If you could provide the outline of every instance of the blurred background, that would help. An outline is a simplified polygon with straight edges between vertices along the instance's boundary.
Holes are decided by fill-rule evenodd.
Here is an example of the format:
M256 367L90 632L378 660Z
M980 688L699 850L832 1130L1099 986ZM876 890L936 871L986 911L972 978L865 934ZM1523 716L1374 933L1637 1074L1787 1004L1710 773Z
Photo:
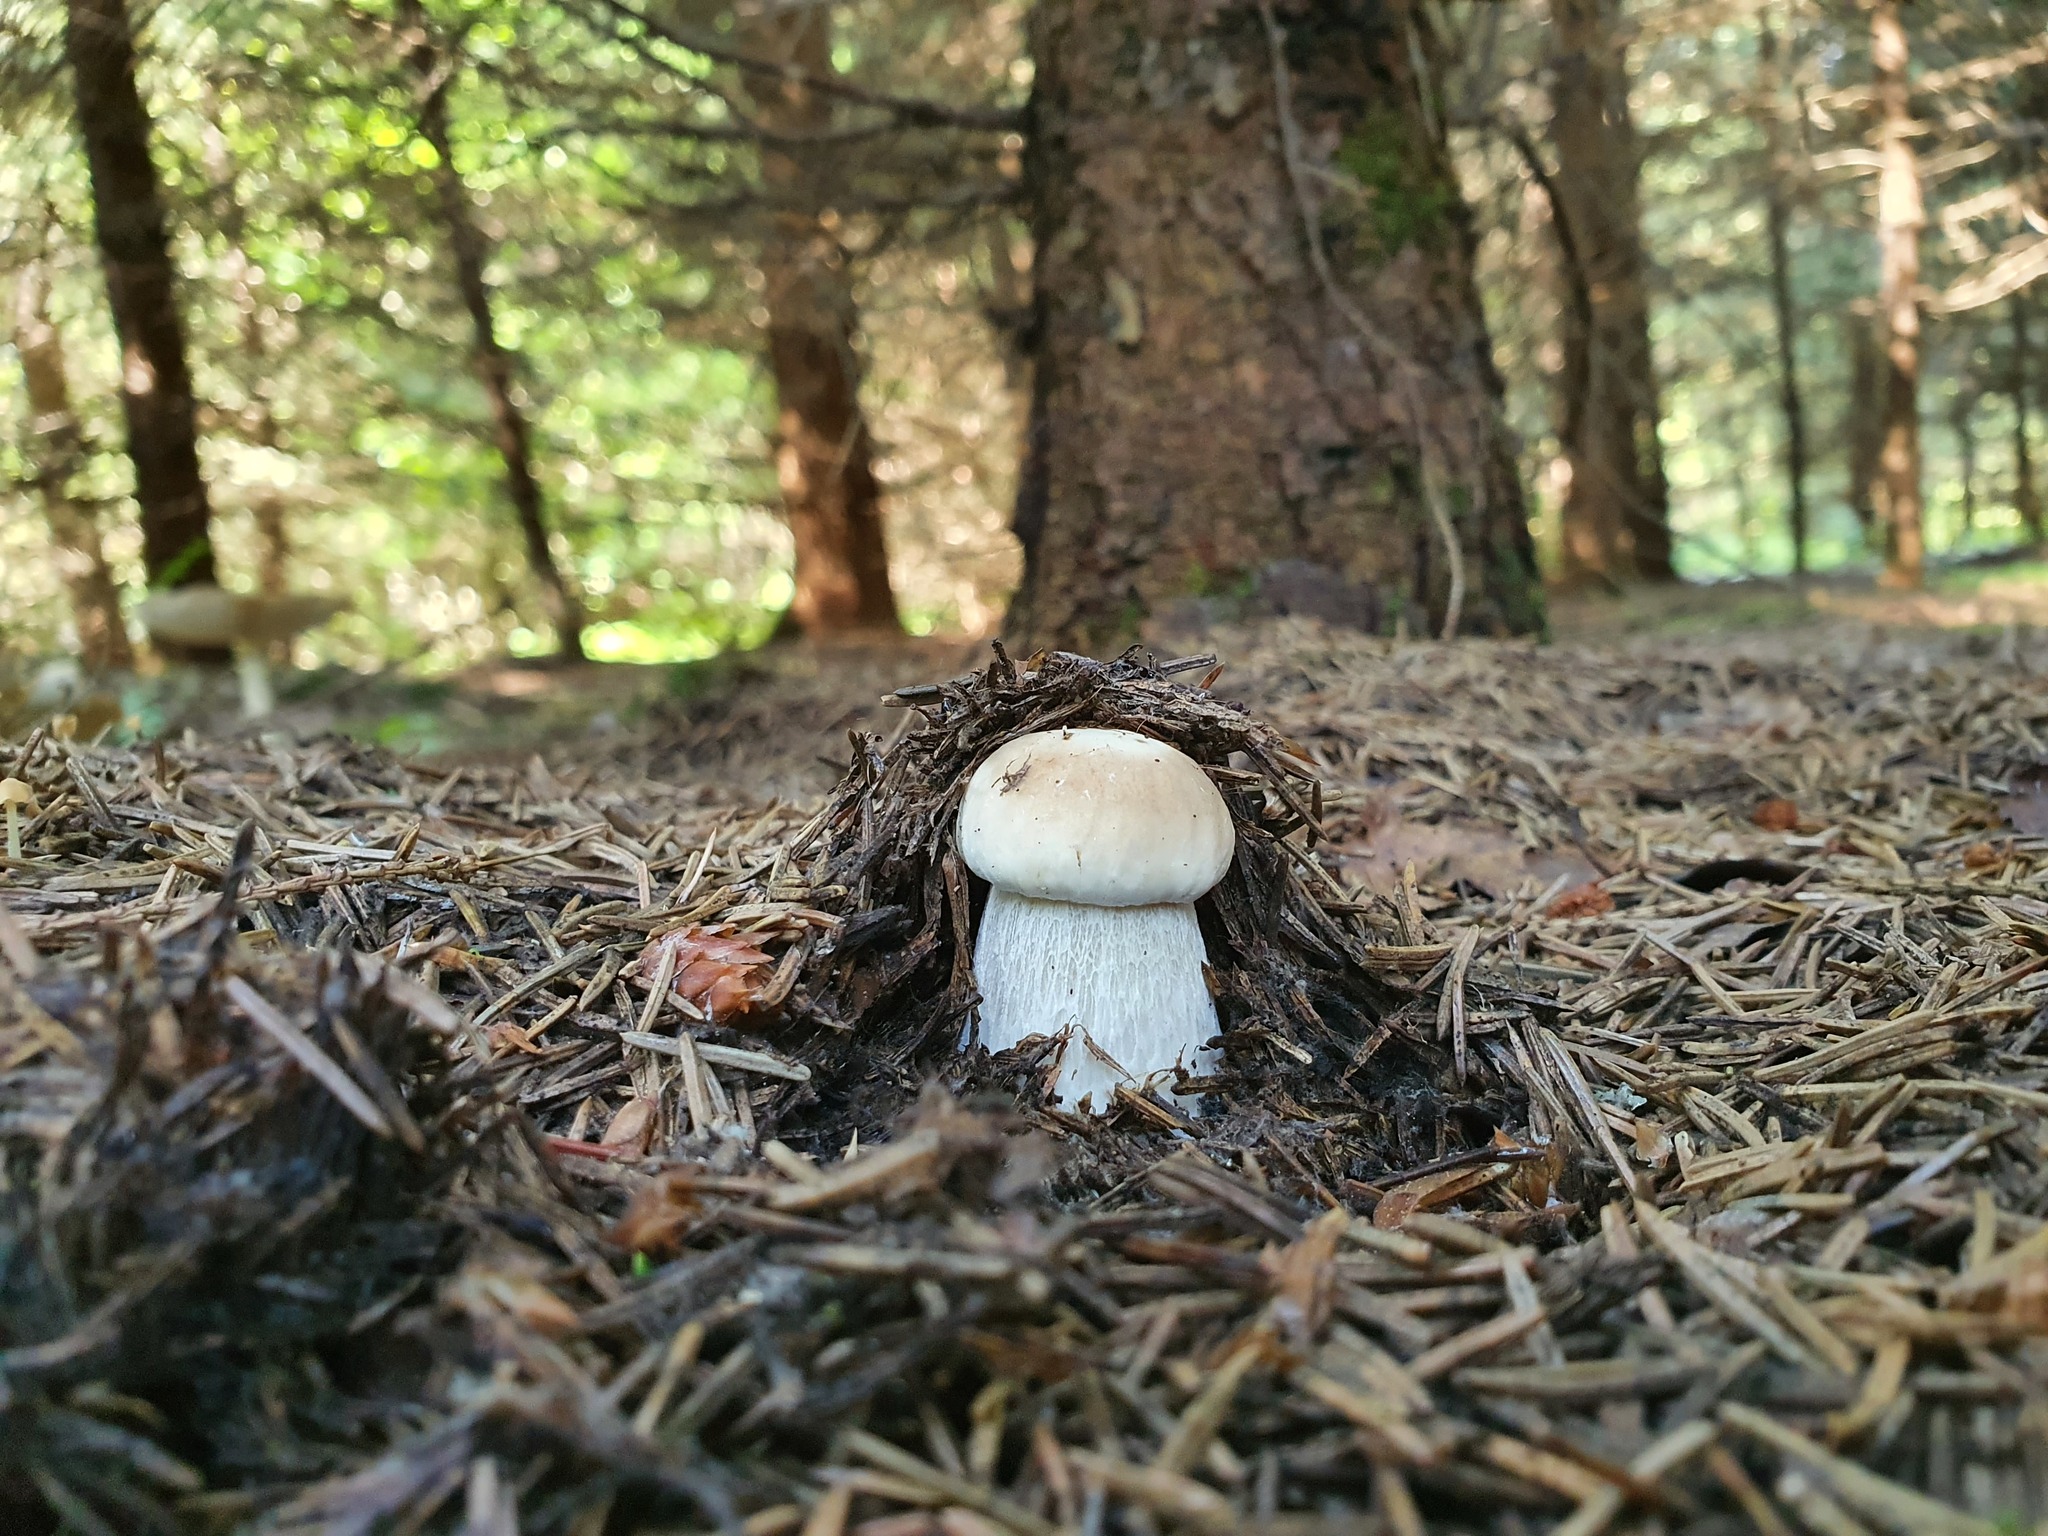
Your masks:
M160 677L135 605L190 574L148 553L123 385L156 354L117 333L124 195L156 200L218 580L236 592L328 594L348 606L276 659L421 681L579 647L590 661L686 664L801 630L816 638L885 632L857 525L878 522L895 621L908 636L975 637L997 629L1024 569L1012 524L1046 299L1033 291L1053 157L1040 72L1087 27L1139 110L1174 112L1164 80L1212 55L1203 121L1252 124L1242 144L1271 148L1269 39L1351 24L1382 38L1427 145L1324 136L1314 100L1276 130L1303 140L1287 167L1372 192L1384 262L1449 219L1479 297L1525 521L1553 604L1724 583L1768 604L1774 578L1813 576L1799 602L1847 602L1882 578L1955 623L2033 618L2041 520L2034 462L2043 337L2034 289L2048 265L2048 4L1845 5L1797 0L1397 0L1375 5L1211 6L1209 19L1148 38L1142 5L864 0L852 4L445 0L0 0L0 657L19 709L77 691L69 670ZM806 516L855 528L803 599L795 555ZM1098 306L1116 343L1125 294L1111 265ZM121 729L144 728L152 691L141 684L122 703ZM1439 153L1453 180L1417 188L1407 166ZM825 488L803 434L840 439Z

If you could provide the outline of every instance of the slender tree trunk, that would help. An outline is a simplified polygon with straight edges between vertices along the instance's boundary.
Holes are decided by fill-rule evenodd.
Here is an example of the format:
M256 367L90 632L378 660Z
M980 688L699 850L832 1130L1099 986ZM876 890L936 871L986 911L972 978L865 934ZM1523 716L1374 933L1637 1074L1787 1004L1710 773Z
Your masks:
M23 271L17 292L12 338L22 366L30 415L31 440L28 454L44 504L60 571L70 596L82 663L93 672L132 669L134 658L123 618L118 589L106 562L94 507L71 496L70 485L80 466L82 436L72 408L61 335L48 315L49 276L43 261L35 260Z
M533 470L530 427L515 395L517 360L497 337L490 291L485 279L487 247L460 174L453 161L447 95L453 72L429 36L422 10L413 2L404 11L405 24L413 35L410 61L421 81L418 128L437 158L433 175L460 296L471 321L475 366L491 408L495 437L528 563L542 590L547 615L556 632L560 656L581 657L584 616L581 599L551 550L541 488Z
M2030 398L2032 367L2027 293L2023 290L2011 297L2012 347L2010 388L2014 417L2015 507L2030 545L2041 546L2044 538L2042 507L2034 475L2030 422Z
M1951 403L1950 425L1957 442L1961 501L1962 535L1966 536L1975 530L1977 518L1977 480L1978 440L1975 427L1976 396L1960 383Z
M247 216L236 189L236 171L224 132L210 123L205 135L204 162L222 212L218 226L227 246L224 270L240 324L240 344L248 404L243 411L242 432L251 445L273 451L280 441L272 394L262 302L257 286L258 270L246 251ZM268 596L281 596L287 591L291 550L284 499L271 489L260 492L251 509L258 541L257 570L259 590Z
M762 149L763 184L781 206L771 217L760 255L765 282L769 359L778 395L777 475L796 554L791 620L812 638L900 628L888 571L879 485L873 472L871 439L859 397L860 365L853 343L856 309L845 250L825 218L837 183L829 145L769 144ZM782 9L750 27L750 53L790 64L800 76L818 78L832 74L830 8L820 5ZM787 138L820 137L832 127L831 103L797 77L764 84L757 77L750 92L762 127Z
M151 123L137 87L131 32L124 0L68 0L65 47L74 80L78 127L86 152L94 205L96 232L121 359L121 395L140 511L145 570L153 587L214 581L209 502L198 459L196 413L158 180L150 152Z
M1879 301L1884 343L1883 445L1879 465L1877 512L1885 535L1886 585L1918 589L1924 578L1922 459L1918 405L1921 329L1919 244L1926 215L1915 154L1908 79L1909 47L1898 0L1876 0L1872 14L1872 45L1879 120L1878 237L1881 263Z
M1883 449L1883 400L1884 360L1874 316L1851 309L1842 315L1849 355L1851 377L1847 418L1843 424L1843 438L1847 446L1847 498L1860 523L1866 543L1874 549L1882 546L1877 517L1878 481Z
M1785 427L1785 469L1788 493L1788 527L1795 576L1807 573L1810 517L1806 494L1807 450L1803 400L1797 370L1798 314L1794 296L1789 241L1791 206L1787 188L1791 173L1785 106L1785 87L1780 68L1778 38L1767 14L1760 18L1759 53L1765 100L1764 117L1768 154L1766 219L1770 252L1772 295L1779 369L1779 399Z
M1563 440L1572 475L1563 510L1563 580L1568 584L1674 580L1668 522L1668 494L1658 435L1660 404L1649 333L1649 309L1639 201L1640 151L1627 104L1628 81L1619 32L1618 0L1551 0L1553 139L1558 151L1562 216L1585 272L1591 325L1568 328L1567 351L1580 350L1580 364L1565 371L1584 379L1583 392L1566 401Z
M1027 570L1007 627L1022 641L1106 651L1130 640L1146 617L1187 594L1242 591L1277 573L1343 598L1355 621L1380 629L1444 630L1454 607L1466 632L1531 632L1544 623L1525 511L1472 272L1470 231L1428 86L1416 77L1436 47L1421 8L1315 0L1287 8L1284 42L1271 37L1254 2L1164 8L1143 0L1046 0L1034 14L1035 126L1029 153L1037 257L1033 408L1015 521Z

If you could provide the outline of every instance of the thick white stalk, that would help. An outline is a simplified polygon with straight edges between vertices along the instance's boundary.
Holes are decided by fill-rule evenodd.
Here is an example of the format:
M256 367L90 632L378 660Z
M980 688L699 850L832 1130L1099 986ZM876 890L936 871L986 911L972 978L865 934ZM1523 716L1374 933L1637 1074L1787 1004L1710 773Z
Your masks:
M237 650L236 666L245 718L258 719L268 716L275 709L275 696L267 660L260 650L252 646Z
M1180 1064L1196 1075L1212 1069L1216 1055L1203 1047L1218 1031L1217 1015L1202 974L1204 947L1192 905L1102 907L1035 899L998 889L992 891L976 943L975 976L982 998L978 1036L990 1051L1004 1050L1031 1036L1069 1034L1054 1093L1059 1104L1073 1110L1087 1097L1096 1113L1109 1109L1117 1083L1139 1084Z

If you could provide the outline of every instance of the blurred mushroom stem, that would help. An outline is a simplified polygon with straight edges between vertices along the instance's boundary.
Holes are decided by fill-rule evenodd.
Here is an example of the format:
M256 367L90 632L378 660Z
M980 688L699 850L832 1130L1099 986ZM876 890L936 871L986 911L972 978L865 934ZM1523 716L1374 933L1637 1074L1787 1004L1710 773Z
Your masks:
M275 710L276 696L268 660L260 648L245 646L237 649L235 663L240 689L243 714L248 719L259 719L267 716Z

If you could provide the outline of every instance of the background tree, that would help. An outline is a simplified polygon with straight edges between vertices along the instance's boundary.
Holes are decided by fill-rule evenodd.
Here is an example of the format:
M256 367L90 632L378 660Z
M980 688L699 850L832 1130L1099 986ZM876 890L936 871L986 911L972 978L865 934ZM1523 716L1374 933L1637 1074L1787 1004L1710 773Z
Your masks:
M1922 582L1925 556L1919 404L1921 354L1920 239L1926 220L1917 161L1909 79L1910 47L1897 0L1876 0L1872 10L1871 56L1876 90L1878 171L1877 228L1880 261L1879 314L1883 347L1882 440L1878 466L1876 513L1883 534L1887 581L1899 587L1918 587Z
M1556 210L1585 303L1566 307L1560 433L1572 474L1564 503L1560 574L1568 584L1673 580L1666 488L1659 437L1659 392L1650 341L1649 307L1638 193L1640 155L1628 101L1628 79L1618 0L1551 0L1550 137L1557 153Z
M82 662L96 673L133 666L133 657L118 594L106 560L94 505L77 494L74 482L81 468L82 435L73 407L62 337L49 312L50 279L45 259L32 259L20 276L14 304L12 337L23 375L36 486L42 495L61 574L70 595Z
M1501 425L1498 386L1471 276L1462 200L1440 137L1440 108L1407 60L1434 47L1423 11L1326 1L1292 9L1284 31L1263 6L1213 7L1213 20L1124 0L1056 0L1037 11L1033 37L1036 84L1031 169L1038 302L1032 427L1016 522L1027 570L1009 625L1020 637L1099 650L1116 647L1173 598L1254 585L1280 561L1306 567L1365 624L1504 633L1537 629L1542 613L1519 484Z
M141 517L145 569L152 586L212 582L215 577L208 494L198 458L194 397L156 168L152 159L152 124L137 87L133 46L125 0L67 0L65 46L75 91L76 121L90 175L96 232L114 328L121 345L120 389Z
M871 438L859 395L860 365L855 348L855 305L848 255L835 233L834 192L843 187L843 167L832 140L833 106L815 83L831 75L832 11L823 5L769 13L741 32L751 54L781 69L749 73L747 85L762 136L761 183L778 204L769 213L761 251L769 360L777 392L777 474L794 546L794 591L789 616L805 635L820 637L899 628L883 531L880 487L873 473Z
M1769 249L1772 314L1777 351L1780 405L1784 421L1787 528L1794 575L1807 573L1811 516L1807 499L1808 451L1804 399L1799 380L1798 343L1800 319L1794 292L1790 236L1798 169L1794 150L1803 115L1796 97L1788 90L1781 58L1781 47L1770 1L1765 0L1756 15L1761 112L1768 161L1763 179Z
M433 38L422 4L408 0L400 12L409 63L419 81L418 127L434 158L432 170L446 242L462 304L471 321L475 367L490 404L497 449L504 465L506 486L528 562L543 591L561 655L574 659L582 657L584 617L581 600L555 559L533 457L531 431L517 396L517 359L500 338L485 270L486 251L455 156L449 119L448 88L462 64L459 54Z

